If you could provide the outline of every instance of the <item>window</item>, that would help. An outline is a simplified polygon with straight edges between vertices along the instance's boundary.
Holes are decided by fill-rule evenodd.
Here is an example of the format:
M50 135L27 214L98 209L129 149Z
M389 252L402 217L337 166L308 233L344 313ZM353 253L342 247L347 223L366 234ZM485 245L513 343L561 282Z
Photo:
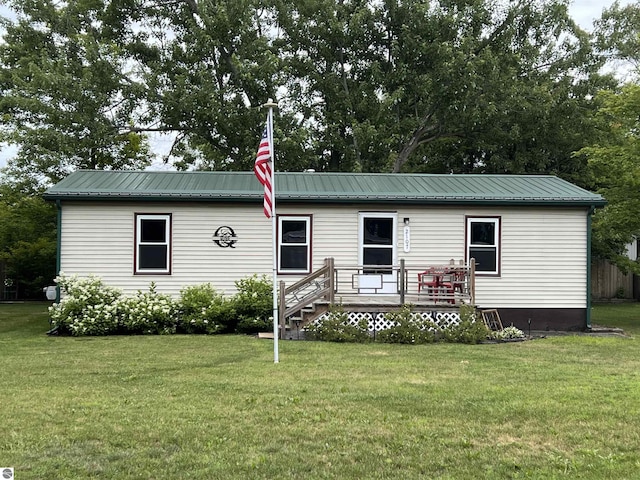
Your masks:
M278 271L282 273L309 273L311 269L311 216L278 216Z
M500 275L500 241L501 229L499 217L467 217L466 229L467 255L468 260L474 258L476 262L476 272L479 274L487 274Z
M135 269L135 274L170 274L171 236L171 214L136 214L136 230Z

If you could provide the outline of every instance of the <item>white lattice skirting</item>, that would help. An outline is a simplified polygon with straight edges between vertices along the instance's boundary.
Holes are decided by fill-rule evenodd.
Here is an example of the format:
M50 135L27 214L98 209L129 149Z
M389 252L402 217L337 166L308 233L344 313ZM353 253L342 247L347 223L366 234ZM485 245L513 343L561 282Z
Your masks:
M395 322L386 318L384 312L378 313L354 312L347 312L348 323L354 326L358 325L363 319L367 321L367 328L369 332L374 332L384 330L394 326ZM458 325L460 321L460 316L459 312L430 311L426 312L412 312L413 318L434 322L440 329L447 329ZM327 312L319 316L313 323L319 322L325 319L331 314Z

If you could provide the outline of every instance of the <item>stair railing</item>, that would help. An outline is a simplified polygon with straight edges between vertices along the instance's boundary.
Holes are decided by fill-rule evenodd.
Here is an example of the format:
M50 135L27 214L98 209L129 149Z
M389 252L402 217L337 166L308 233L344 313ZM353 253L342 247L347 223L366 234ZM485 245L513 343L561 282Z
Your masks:
M285 288L285 282L281 280L279 291L278 319L281 331L284 331L286 319L301 312L305 308L309 307L318 300L323 299L333 304L334 299L334 258L326 258L324 266L308 275L290 286Z

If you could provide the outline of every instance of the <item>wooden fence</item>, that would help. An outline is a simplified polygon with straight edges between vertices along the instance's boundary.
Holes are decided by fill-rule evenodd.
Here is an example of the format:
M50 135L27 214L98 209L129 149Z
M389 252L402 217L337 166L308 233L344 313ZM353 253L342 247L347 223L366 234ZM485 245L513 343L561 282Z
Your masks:
M592 259L592 272L591 286L592 300L596 301L600 300L619 299L634 299L634 274L624 274L614 265L603 259Z

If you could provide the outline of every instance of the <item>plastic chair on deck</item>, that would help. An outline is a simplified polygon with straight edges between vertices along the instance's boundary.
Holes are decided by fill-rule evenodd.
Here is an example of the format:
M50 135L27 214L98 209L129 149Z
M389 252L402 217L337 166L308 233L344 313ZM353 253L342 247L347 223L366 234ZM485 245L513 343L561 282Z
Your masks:
M465 269L455 269L454 276L452 284L454 292L458 292L462 295L467 280L466 277L467 275Z
M435 292L440 282L440 276L435 268L430 268L418 274L418 293L421 293L422 289L427 289L427 293L431 293Z
M457 279L457 269L445 269L442 275L439 280L438 286L438 290L443 293L446 301L451 304L455 304L455 292L457 288L461 288Z

